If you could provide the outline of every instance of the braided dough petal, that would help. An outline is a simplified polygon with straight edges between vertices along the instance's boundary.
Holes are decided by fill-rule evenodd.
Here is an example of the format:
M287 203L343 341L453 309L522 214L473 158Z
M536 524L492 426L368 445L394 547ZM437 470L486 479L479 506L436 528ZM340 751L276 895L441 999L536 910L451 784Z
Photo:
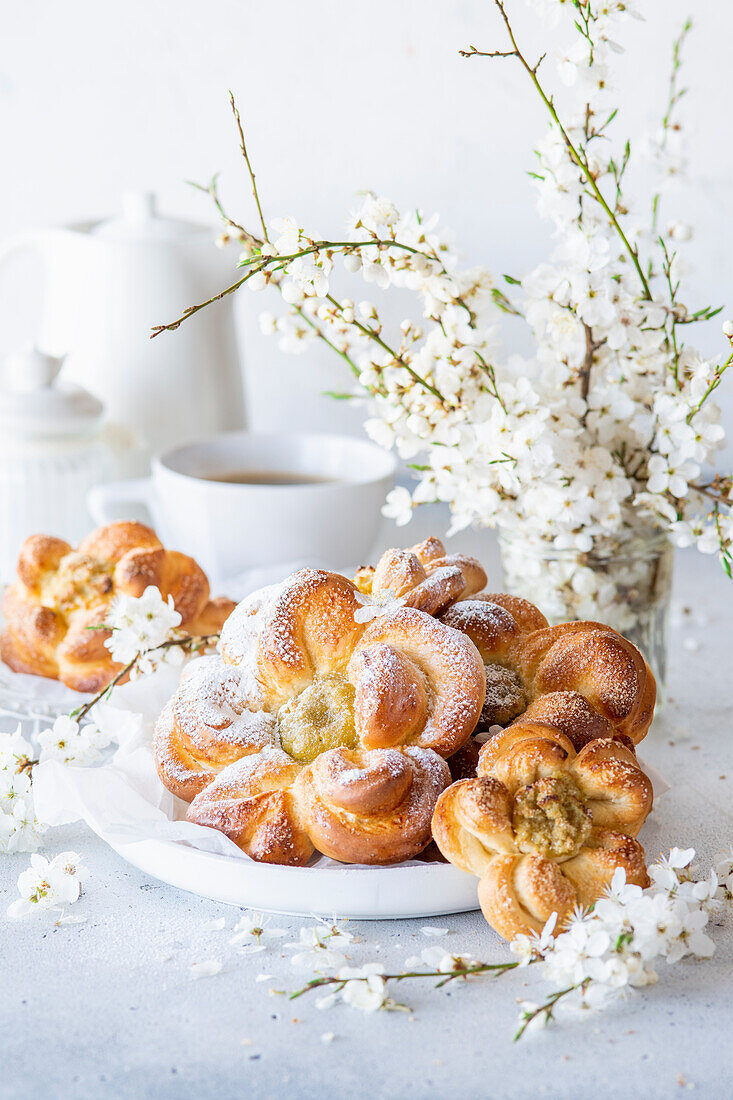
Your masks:
M360 606L354 584L340 575L322 570L304 569L292 575L276 596L267 624L260 638L257 675L273 708L302 691L317 674L345 671L355 644L365 628L356 622L355 615Z
M575 857L562 864L562 872L573 885L579 903L584 906L592 905L610 883L615 871L620 868L624 868L627 883L646 888L650 883L646 868L646 862L644 850L637 840L609 829L594 829L587 846Z
M450 782L449 768L438 755L427 750L415 748L362 751L340 748L324 752L301 772L295 784L294 793L301 806L309 834L318 850L342 862L380 864L399 862L417 855L430 842L432 814L439 795Z
M405 607L373 620L361 639L356 652L374 645L389 645L397 649L424 675L430 699L428 717L423 727L405 738L404 742L432 749L447 758L467 741L476 725L485 694L485 674L478 652L468 639L439 622L411 608ZM361 688L358 674L360 666L354 662L351 677L358 694ZM363 734L357 724L357 733Z
M287 754L275 748L271 748L256 755L240 760L223 770L193 801L187 812L187 820L216 829L224 833L249 855L258 861L294 866L304 865L311 858L314 850L291 790L301 768Z
M558 925L570 914L577 900L575 888L555 862L537 855L500 856L493 859L479 882L478 895L482 911L489 924L508 941L519 934L539 933L553 913L558 913Z
M414 553L409 550L392 549L385 551L372 574L371 591L373 595L383 592L389 592L395 597L400 597L425 580L427 574L423 565Z
M512 798L504 785L491 776L482 778L461 780L451 785L439 798L433 818L433 836L442 853L450 862L464 870L479 875L483 873L497 854L513 854L517 852L511 821Z
M154 753L159 776L166 787L183 800L190 801L226 767L242 757L257 753L274 742L274 718L263 710L250 711L237 670L225 665L217 655L193 661L185 671L178 690L161 715L157 724L154 741Z
M652 808L653 792L651 781L641 769L633 752L613 739L600 739L589 742L573 762L571 769L585 797L595 824L621 831L630 836L636 836Z

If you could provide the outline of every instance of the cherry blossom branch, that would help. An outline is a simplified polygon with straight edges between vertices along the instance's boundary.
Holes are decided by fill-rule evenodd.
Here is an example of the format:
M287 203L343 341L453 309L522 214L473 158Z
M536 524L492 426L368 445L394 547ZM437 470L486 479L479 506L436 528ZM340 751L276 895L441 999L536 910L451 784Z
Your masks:
M372 327L361 322L355 318L351 323L363 334L378 345L392 357L394 361L406 370L414 380L443 403L444 398L439 390L416 372L412 366L397 352L383 340L379 333ZM338 309L343 312L343 305L329 293L325 297Z
M479 974L489 973L499 976L520 966L520 962L511 962L499 964L490 964L480 962L457 967L449 972L438 970L416 971L405 971L378 975L384 982L405 980L415 978L439 978L435 988L441 988L453 980ZM303 987L289 994L289 999L292 1000L319 988L331 987L338 993L348 982L357 982L368 983L369 976L342 978L337 975L319 977L311 980Z
M652 296L650 287L641 265L638 251L629 241L623 228L599 188L594 175L585 157L576 147L560 119L551 96L547 94L537 74L543 57L532 67L520 48L505 8L504 0L494 0L506 27L513 49L509 51L482 52L473 46L459 52L462 57L515 57L525 70L557 127L572 159L582 173L593 195L605 212L611 224L621 240L633 263L643 288L645 298L651 300Z
M246 275L207 300L186 308L178 318L171 322L154 326L151 332L151 340L165 331L175 331L186 320L203 309L239 290L247 281L257 274L263 273L267 276L296 260L318 253L323 252L331 258L335 254L343 254L358 253L362 248L376 247L380 249L395 248L416 255L421 255L430 260L434 259L430 254L398 241L377 239L360 241L311 241L307 247L289 255L255 256L242 262L239 266L249 268Z
M358 379L361 373L357 365L347 352L340 348L329 339L320 327L307 313L300 305L291 305L295 311L306 323L313 331L317 337L322 341L345 361L354 376Z
M583 363L579 371L579 375L581 386L581 397L587 404L590 388L590 382L595 353L604 344L605 340L598 340L594 339L592 328L587 323L583 322L583 326L585 338L585 354ZM586 413L582 416L585 420Z
M219 632L205 635L193 635L180 638L170 639L160 645L138 653L117 672L110 682L101 689L88 701L71 711L69 716L78 722L85 718L98 703L109 698L114 688L137 667L142 658L148 657L152 654L168 650L175 647L182 648L192 654L218 642L220 636Z
M694 417L700 410L710 395L719 385L725 373L733 363L733 350L726 360L721 364L716 367L712 378L708 386L703 395L695 406L691 409L686 418L686 422L690 424Z
M209 184L205 186L191 180L185 181L194 189L208 195L212 200L223 222L230 227L237 230L238 234L248 241L256 241L246 228L231 218L225 210L218 193L218 172L212 178Z
M253 236L244 226L232 219L228 212L225 208L218 192L218 173L206 187L193 181L188 181L189 185L209 196L212 200L223 222L228 226L236 230L243 241L258 249L263 245L263 240ZM347 353L338 347L328 338L320 327L307 313L300 305L291 305L295 311L313 331L317 337L331 349L344 359L352 373L358 378L360 372L357 366ZM259 197L256 191L255 177L247 156L247 162L250 167L252 186L259 209Z
M568 995L580 990L584 993L591 983L591 979L586 979L582 982L567 987L550 996L543 1004L527 1009L522 1013L520 1026L513 1038L516 1043L525 1033L534 1020L540 1017L544 1017L543 1024L549 1023L554 1017L554 1010L559 1001Z

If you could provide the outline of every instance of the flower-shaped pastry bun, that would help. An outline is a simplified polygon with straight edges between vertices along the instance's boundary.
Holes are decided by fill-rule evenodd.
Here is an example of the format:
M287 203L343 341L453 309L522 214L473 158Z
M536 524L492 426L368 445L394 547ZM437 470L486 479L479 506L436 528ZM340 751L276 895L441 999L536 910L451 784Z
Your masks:
M367 625L356 620L361 598L353 583L336 573L306 569L238 606L223 631L220 655L198 665L186 676L159 720L154 747L159 774L167 788L191 803L189 819L221 828L256 859L304 863L309 846L348 862L393 862L415 854L430 841L430 820L437 796L451 778L444 761L469 739L483 704L485 677L480 656L468 638L412 607L400 607Z
M476 559L460 554L448 555L442 542L433 536L408 549L387 549L375 567L365 566L358 571L354 579L356 585L362 593L381 602L390 597L432 615L438 615L457 600L468 598L482 589L487 579L484 569Z
M634 838L652 807L652 785L637 763L633 751L612 738L594 738L577 753L570 739L558 730L553 736L547 725L517 724L497 737L504 742L481 756L478 778L458 781L440 795L433 819L433 833L439 848L450 862L479 876L479 901L487 922L509 940L520 932L539 931L554 911L562 922L576 904L589 905L597 899L617 867L624 867L629 882L647 885L644 851Z
M235 604L225 599L210 600L208 579L194 560L178 552L165 550L153 530L137 522L120 521L101 527L85 538L75 550L64 540L44 535L30 535L20 551L17 580L6 589L2 603L6 626L0 638L0 658L14 670L60 680L69 687L82 692L95 692L109 682L122 666L114 663L104 643L111 635L101 628L115 595L141 596L148 585L157 586L164 598L171 597L181 617L181 627L192 634L217 633Z

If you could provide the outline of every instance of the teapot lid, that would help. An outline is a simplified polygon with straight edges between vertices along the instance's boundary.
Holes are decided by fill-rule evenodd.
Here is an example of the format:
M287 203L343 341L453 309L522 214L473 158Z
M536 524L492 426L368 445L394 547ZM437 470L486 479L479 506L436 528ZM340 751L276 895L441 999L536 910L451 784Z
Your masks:
M167 243L185 241L204 232L210 235L210 229L186 221L165 217L158 213L156 195L152 192L125 192L122 196L120 214L99 223L92 229L92 235L106 240L129 241L158 241Z
M56 436L73 435L89 432L99 423L105 408L100 400L78 385L57 378L64 360L41 352L36 346L31 345L6 357L0 372L0 429L23 437Z

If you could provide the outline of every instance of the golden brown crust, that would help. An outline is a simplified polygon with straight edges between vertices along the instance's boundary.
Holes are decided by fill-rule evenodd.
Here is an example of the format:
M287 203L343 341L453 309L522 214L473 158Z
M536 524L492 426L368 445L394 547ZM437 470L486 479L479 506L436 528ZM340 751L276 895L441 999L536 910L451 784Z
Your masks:
M445 608L449 606L465 591L466 583L463 573L459 567L454 565L447 565L431 571L424 581L414 587L403 596L403 601L406 606L410 606L429 615L437 615Z
M375 566L360 566L352 579L356 587L362 594L371 595L372 591L373 579L375 571Z
M431 816L438 796L450 780L446 763L430 751L415 749L372 751L337 749L321 754L312 764L302 768L280 749L272 747L227 767L196 796L187 813L187 820L221 830L255 860L296 866L306 863L315 850L346 863L392 864L415 856L429 844Z
M385 551L374 570L372 577L371 590L372 594L376 595L382 592L389 592L395 597L400 597L426 579L427 573L417 556L409 550L401 550L396 548Z
M497 854L511 854L517 851L511 824L511 797L505 786L491 776L482 778L461 780L451 785L438 799L432 822L433 837L447 860L464 870L481 876Z
M159 549L162 544L153 530L145 525L131 521L117 521L96 529L79 544L78 552L103 561L117 563L128 552L141 549Z
M243 695L239 678L235 670L221 662L218 656L210 656L191 663L184 672L178 689L161 714L156 727L153 747L158 773L165 786L178 797L190 801L225 768L244 757L253 756L272 744L274 736L274 720L269 714L251 709Z
M364 631L364 626L356 622L355 614L360 606L353 583L340 575L322 570L304 569L293 574L283 587L275 602L266 631L260 640L257 667L257 676L274 709L311 682L315 674L345 670L356 642Z
M7 626L0 638L0 657L14 671L54 678L58 677L58 666L56 650L65 633L65 625L62 617L51 609L27 601L20 585L16 583L6 589L3 599L3 612Z
M368 667L355 655L364 649L371 649L372 654L385 647L396 649L424 678L424 696L419 696L415 687L416 702L410 713L412 720L419 712L420 718L413 727L407 724L401 742L431 749L447 758L464 745L475 727L485 696L485 675L478 651L466 637L425 614L412 608L402 608L373 620L363 635L350 666L349 676L357 691L357 709L364 715L370 712L366 695L378 696L390 688L389 675L378 681L366 677ZM367 746L371 744L372 726L366 722L360 731L362 742ZM416 676L411 684L418 685Z
M378 597L386 593L401 600L406 604L431 615L438 615L459 599L464 599L481 590L486 583L486 572L477 560L461 554L446 555L444 544L436 537L432 537L408 549L391 548L385 551L374 569L363 566L353 579L359 591Z
M286 798L257 803L257 845L238 821L235 800L253 798L246 784L239 796L231 783L227 797L226 830L255 858L262 858L267 812L293 815L319 851L346 862L397 863L421 851L430 841L430 822L437 797L451 778L443 758L465 745L480 713L485 687L483 664L470 639L409 606L386 613L365 626L354 618L361 605L354 585L344 577L320 570L301 570L280 586L254 594L233 613L222 638L222 654L192 666L159 721L154 744L159 776L173 793L207 807L207 823L215 825L206 791L226 772L228 778L253 774L265 784L268 767L254 762L287 748L286 759L304 765ZM266 857L277 862L277 850ZM239 758L240 771L230 765Z
M651 884L647 873L644 849L637 840L609 829L594 829L588 844L575 858L562 865L563 872L574 886L578 904L588 907L594 903L611 880L616 870L621 868L625 871L627 883L645 888Z
M516 723L484 746L479 756L477 771L479 776L490 776L500 780L513 798L520 788L533 784L543 777L567 776L576 784L591 812L594 824L611 828L635 837L652 808L653 791L651 782L640 766L634 753L618 740L609 738L591 740L577 753L569 739L559 730L554 732L547 726Z
M500 935L509 941L519 934L539 933L548 919L555 913L558 917L557 926L559 930L577 905L588 906L593 904L609 884L615 871L620 868L625 871L627 883L644 887L649 885L644 850L636 840L609 830L595 830L588 844L576 858L560 864L536 855L498 856L481 877L478 888L479 902L485 918Z
M633 742L627 737L619 732L609 720L598 713L578 691L557 691L541 695L531 702L524 713L514 721L514 726L530 724L547 726L551 730L558 730L568 737L577 752L590 741L599 738L616 737L633 749Z
M430 843L432 815L438 796L451 780L447 764L432 751L413 748L360 751L341 748L324 753L302 771L295 782L294 796L302 804L302 816L315 847L327 856L349 863L390 864L414 857Z
M509 612L524 633L545 628L550 625L540 610L523 597L516 596L505 593L488 593L482 592L475 596L478 601L492 603Z
M430 536L421 542L410 548L421 563L426 566L431 562L444 557L446 552L445 547L441 540L435 536Z
M518 934L539 933L553 913L557 913L559 926L573 909L577 897L572 884L555 862L535 855L498 856L489 866L479 881L478 890L479 903L486 920L504 939L511 940Z
M81 542L75 551L63 540L41 535L30 536L20 551L17 580L6 592L3 605L7 628L0 639L0 657L14 670L59 679L68 686L82 692L98 691L118 670L103 643L110 636L104 631L88 629L103 624L108 605L117 593L140 596L148 585L156 585L164 597L171 596L182 618L182 628L192 633L217 633L234 605L229 601L210 601L208 581L199 566L188 556L164 550L154 532L140 523L117 522L98 529Z
M652 807L652 786L630 749L613 737L590 739L578 753L565 733L542 722L512 725L483 747L478 767L479 778L456 782L440 796L432 821L435 841L449 862L480 877L479 900L486 919L507 940L522 932L539 931L554 911L561 923L576 903L588 905L597 899L618 867L624 867L629 882L648 886L643 849L634 838Z
M225 769L192 802L187 812L187 820L222 831L253 859L263 862L294 866L304 865L312 856L314 850L291 790L301 768L284 753L273 748L252 757L245 758Z
M424 673L399 649L387 643L361 646L353 653L349 666L349 675L355 687L355 725L366 748L388 748L405 742L424 727L429 707L428 685Z
M32 535L26 540L21 549L17 567L17 572L20 583L33 591L41 576L57 568L62 558L72 550L71 546L63 540L51 536L39 535Z
M574 751L573 741L561 730L546 723L538 723L525 720L521 718L487 740L480 748L477 769L477 775L492 775L500 760L508 758L512 760L512 754L520 743L529 742L534 745L541 744L548 739L556 744L562 760L567 760Z
M594 722L577 701L581 695L597 717L598 735L608 735L608 724L617 735L628 737L635 745L645 736L653 716L657 685L646 662L633 644L606 626L593 622L575 622L548 627L543 616L524 599L493 593L491 597L457 602L443 613L440 620L470 637L497 682L493 691L490 676L481 728L504 723L528 706L530 719L539 721L543 706L552 723L559 722L561 712L566 709L565 726L583 728L587 740ZM505 685L496 672L497 667L514 679ZM554 697L553 711L539 701L550 694Z
M506 724L545 695L573 692L586 698L600 719L611 723L617 736L627 737L636 745L645 735L652 720L657 688L650 669L636 647L608 627L596 622L576 622L550 627L544 615L526 599L504 593L482 592L487 576L477 560L459 554L447 555L443 543L433 536L407 550L388 549L370 575L369 592L389 591L404 603L441 618L444 623L466 634L478 648L487 667L486 703L477 729L484 730L495 724ZM567 696L569 724L578 705ZM367 591L362 578L360 588Z
M484 588L488 577L483 567L477 559L462 554L456 553L433 559L426 565L428 577L440 570L448 568L458 568L463 576L465 584L461 594L462 599L470 598Z

